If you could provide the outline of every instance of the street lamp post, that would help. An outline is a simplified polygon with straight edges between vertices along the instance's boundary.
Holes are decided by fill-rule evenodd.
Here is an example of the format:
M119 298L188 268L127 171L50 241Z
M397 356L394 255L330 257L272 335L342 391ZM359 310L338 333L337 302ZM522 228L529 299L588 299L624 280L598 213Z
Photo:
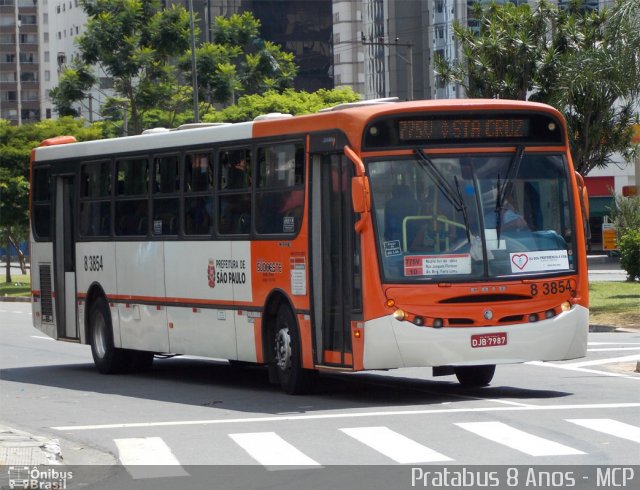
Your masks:
M193 0L189 0L190 25L191 45L191 54L192 76L192 82L194 110L194 122L199 124L199 107L198 92L197 75L196 58L195 45L196 47L195 38L194 16L193 5Z

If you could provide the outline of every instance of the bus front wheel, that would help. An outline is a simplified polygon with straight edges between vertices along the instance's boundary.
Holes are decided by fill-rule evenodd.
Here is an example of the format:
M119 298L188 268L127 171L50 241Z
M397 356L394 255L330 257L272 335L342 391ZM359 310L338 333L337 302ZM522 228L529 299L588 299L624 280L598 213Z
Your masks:
M475 366L458 366L454 368L455 374L460 384L466 387L481 387L489 385L495 373L495 365L479 365Z
M110 311L105 298L99 298L92 305L89 313L90 339L91 349L94 362L99 372L103 374L114 374L123 372L127 365L126 350L114 347L113 334Z
M294 315L288 306L281 306L278 311L276 318L275 327L272 332L272 347L273 359L275 363L278 379L284 391L289 394L300 394L307 390L309 381L308 371L302 368L301 344L299 334Z

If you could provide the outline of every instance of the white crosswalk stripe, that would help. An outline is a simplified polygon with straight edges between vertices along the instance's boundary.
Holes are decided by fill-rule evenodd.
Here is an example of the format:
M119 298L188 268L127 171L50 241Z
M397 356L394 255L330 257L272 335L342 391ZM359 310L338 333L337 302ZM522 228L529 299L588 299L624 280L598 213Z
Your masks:
M452 461L452 459L429 448L420 444L413 440L386 427L360 427L358 428L345 428L339 429L344 433L401 464L420 463L443 461Z
M480 436L532 456L550 456L573 455L585 454L584 452L547 439L536 436L512 427L501 422L475 422L473 423L457 423L456 425Z
M640 443L640 427L618 421L611 419L567 419L567 421L593 430L601 432L621 438Z
M187 476L188 474L182 467L177 459L162 438L158 437L150 437L146 438L133 438L113 439L118 449L118 458L129 474L135 479L157 478Z
M259 463L267 467L274 466L320 466L320 464L306 455L274 432L258 432L256 433L241 433L229 434L229 437L240 446L254 459Z
M461 446L458 442L452 446L440 430L437 440L430 438L432 444L418 438L411 438L386 426L369 426L365 427L350 427L334 429L398 464L418 464L457 461L464 461L468 455L464 446L487 447L477 443L480 439L468 440ZM346 456L333 452L325 454L317 460L307 455L305 447L297 447L275 432L226 433L226 436L249 456L230 464L259 464L270 470L285 470L306 467L322 468L337 461L343 461ZM119 460L134 479L189 476L163 438L157 437L142 438L114 439L118 452ZM499 421L452 423L470 433L530 456L555 456L586 455L583 451L533 434ZM640 427L612 419L602 418L598 419L562 419L566 422L640 444ZM363 457L358 464L380 464L380 460L367 462L373 453L357 451ZM329 433L330 442L340 453L341 441ZM316 434L314 451L317 455L319 442ZM212 460L209 464L226 464ZM425 442L436 449L425 446Z

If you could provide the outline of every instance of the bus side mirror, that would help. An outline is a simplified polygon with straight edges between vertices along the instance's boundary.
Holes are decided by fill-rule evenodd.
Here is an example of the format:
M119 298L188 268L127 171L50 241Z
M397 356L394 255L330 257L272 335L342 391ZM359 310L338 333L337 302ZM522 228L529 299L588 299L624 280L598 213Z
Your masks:
M370 208L370 195L369 182L367 176L358 176L356 177L352 177L351 188L353 210L357 213L362 213L369 212Z

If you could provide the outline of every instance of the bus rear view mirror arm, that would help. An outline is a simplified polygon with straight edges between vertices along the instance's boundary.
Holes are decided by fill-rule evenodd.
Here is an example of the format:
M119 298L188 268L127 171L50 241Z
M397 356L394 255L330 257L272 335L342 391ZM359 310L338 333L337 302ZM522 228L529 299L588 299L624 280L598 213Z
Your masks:
M347 157L353 164L355 168L355 172L357 176L361 177L365 175L365 168L363 163L359 156L355 152L354 150L349 147L350 146L345 145L344 152Z
M351 191L353 208L354 212L364 214L370 212L370 192L369 181L365 174L364 164L360 158L349 146L344 146L344 153L354 165L356 176L352 178ZM356 232L361 233L364 228L366 220L365 216L361 216L359 220L355 224L355 228Z

